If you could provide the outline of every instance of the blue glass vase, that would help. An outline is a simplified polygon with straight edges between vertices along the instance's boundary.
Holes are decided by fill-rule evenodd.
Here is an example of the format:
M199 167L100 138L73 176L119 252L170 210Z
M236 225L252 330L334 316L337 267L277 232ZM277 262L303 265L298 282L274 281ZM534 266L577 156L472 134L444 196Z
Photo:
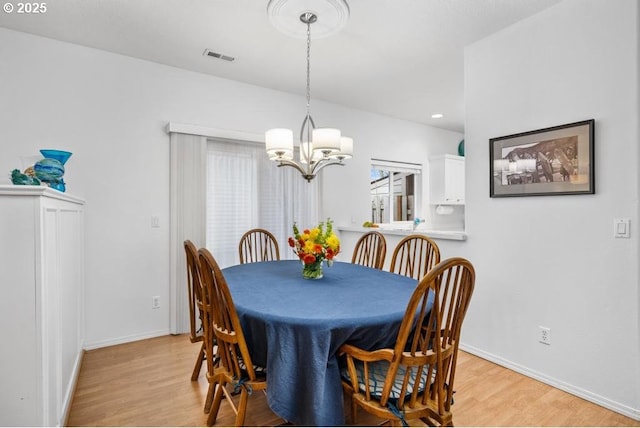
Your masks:
M41 149L40 152L46 158L34 164L34 169L37 177L42 181L48 184L49 187L62 192L65 192L66 188L63 178L65 170L64 165L73 153L65 151L50 149Z
M67 160L71 157L72 153L70 152L58 150L48 149L43 149L39 152L46 158L58 160L63 166Z

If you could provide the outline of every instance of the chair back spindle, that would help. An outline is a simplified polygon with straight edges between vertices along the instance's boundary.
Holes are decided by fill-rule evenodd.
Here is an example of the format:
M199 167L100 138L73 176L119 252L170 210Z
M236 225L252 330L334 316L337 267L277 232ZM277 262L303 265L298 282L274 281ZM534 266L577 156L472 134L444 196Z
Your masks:
M239 244L239 252L240 264L265 261L280 260L279 247L275 236L270 232L264 229L257 228L247 231L241 238Z
M386 253L386 241L383 235L379 232L375 231L371 231L364 234L358 241L355 246L352 258L352 263L379 269L383 269Z
M395 248L393 253L390 267L390 271L419 280L425 276L432 268L440 262L440 253L439 248L433 240L423 235L409 235L402 239Z

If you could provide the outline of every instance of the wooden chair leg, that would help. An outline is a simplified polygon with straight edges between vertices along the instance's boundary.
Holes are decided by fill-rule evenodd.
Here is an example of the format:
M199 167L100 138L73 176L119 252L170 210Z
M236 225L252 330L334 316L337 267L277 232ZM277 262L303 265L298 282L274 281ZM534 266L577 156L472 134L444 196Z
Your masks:
M357 424L357 405L353 397L353 391L345 389L343 389L343 393L347 402L348 402L349 422L352 426L353 425Z
M356 403L353 399L353 398L349 401L351 401L351 416L352 424L357 424L357 415L358 407Z
M205 348L204 341L203 341L192 373L191 380L196 382L198 378L201 371L202 366L205 359Z
M214 394L216 389L217 382L210 382L209 385L205 402L204 411L204 413L209 413L211 409L212 403L214 398Z
M235 427L244 426L244 424L249 395L246 389L242 388L240 396L240 401L238 406L235 424Z
M212 384L214 389L215 389L215 393L212 406L207 419L207 425L212 426L215 424L222 399L223 395L223 390L226 385L217 381L216 383Z

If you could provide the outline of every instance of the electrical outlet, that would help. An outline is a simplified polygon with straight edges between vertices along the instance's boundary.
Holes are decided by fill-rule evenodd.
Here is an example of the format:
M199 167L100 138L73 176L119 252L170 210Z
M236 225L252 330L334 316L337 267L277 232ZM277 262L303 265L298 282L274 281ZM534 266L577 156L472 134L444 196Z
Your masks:
M156 309L160 308L160 296L153 296L152 299L152 309Z
M539 326L539 342L547 345L551 345L551 332L550 328Z

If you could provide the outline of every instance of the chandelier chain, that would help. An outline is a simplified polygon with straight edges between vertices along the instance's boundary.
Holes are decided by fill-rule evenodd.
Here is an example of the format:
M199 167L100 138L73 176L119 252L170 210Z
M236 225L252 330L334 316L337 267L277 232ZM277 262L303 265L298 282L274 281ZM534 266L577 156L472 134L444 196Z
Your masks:
M307 65L306 74L306 89L307 109L307 113L310 114L310 55L311 35L310 30L311 22L307 22L307 50L306 61Z
M312 153L311 147L312 135L312 131L314 127L313 120L311 119L310 106L311 91L310 86L310 56L311 34L310 27L311 29L311 23L315 21L313 14L309 13L305 13L300 19L307 24L306 68L306 100L307 114L301 130L300 140L300 144L306 144L306 152L303 156L309 164L311 163ZM304 140L303 135L306 129L306 141Z

